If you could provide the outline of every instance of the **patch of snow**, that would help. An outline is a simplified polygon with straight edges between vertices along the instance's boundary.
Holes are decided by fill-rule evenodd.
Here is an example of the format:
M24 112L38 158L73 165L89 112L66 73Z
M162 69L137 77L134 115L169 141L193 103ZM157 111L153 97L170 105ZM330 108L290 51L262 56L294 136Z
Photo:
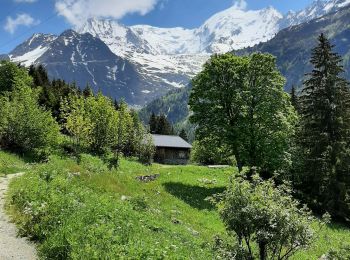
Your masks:
M44 47L40 46L35 49L29 52L28 52L21 56L13 57L10 59L14 62L19 62L23 64L23 65L27 67L33 64L35 64L35 61L43 55L48 49L48 47Z

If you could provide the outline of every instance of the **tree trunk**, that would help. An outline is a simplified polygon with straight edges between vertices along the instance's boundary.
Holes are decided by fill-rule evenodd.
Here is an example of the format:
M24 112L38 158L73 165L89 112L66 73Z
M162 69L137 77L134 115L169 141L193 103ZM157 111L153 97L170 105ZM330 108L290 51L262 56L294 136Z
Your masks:
M259 242L259 252L260 258L258 259L262 260L266 260L267 258L266 243L261 242L260 244Z

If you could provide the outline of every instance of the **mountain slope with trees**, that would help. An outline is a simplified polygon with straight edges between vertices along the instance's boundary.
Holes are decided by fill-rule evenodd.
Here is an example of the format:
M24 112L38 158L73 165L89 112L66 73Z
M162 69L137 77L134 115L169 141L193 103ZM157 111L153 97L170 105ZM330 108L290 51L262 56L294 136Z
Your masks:
M277 63L278 67L287 80L285 89L289 92L294 84L300 88L305 74L312 69L311 63L309 61L311 57L311 51L317 41L318 36L323 32L335 46L335 51L343 57L344 76L349 79L350 77L350 30L349 26L350 22L350 7L345 7L335 12L300 25L290 27L278 33L274 38L267 42L259 44L254 47L235 52L240 55L255 52L263 52L269 53L277 57Z

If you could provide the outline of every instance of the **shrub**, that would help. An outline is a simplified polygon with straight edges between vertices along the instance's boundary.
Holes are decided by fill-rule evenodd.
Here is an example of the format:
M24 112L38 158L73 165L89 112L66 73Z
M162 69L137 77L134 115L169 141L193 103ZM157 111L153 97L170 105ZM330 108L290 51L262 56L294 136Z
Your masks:
M108 168L105 164L104 161L97 157L87 154L80 154L78 160L80 165L85 169L91 173L104 173L108 172Z
M327 254L325 259L333 260L337 260L350 259L350 245L344 245L343 247L338 250L332 250Z
M234 249L235 253L248 256L241 259L255 259L256 255L259 255L260 259L287 259L298 250L307 247L313 241L313 231L310 226L314 220L310 212L306 207L302 207L297 201L292 198L290 189L285 184L277 188L272 181L262 181L258 176L253 176L252 183L242 179L234 181L223 194L216 196L218 209L228 231L232 232L236 235L237 245ZM258 253L253 249L258 247Z
M2 97L0 112L0 121L2 124L0 135L2 144L9 149L19 152L28 152L32 153L40 159L45 158L49 155L58 143L60 134L58 125L51 115L51 113L39 107L37 100L37 94L27 86L20 86L13 91L8 97Z
M205 137L204 139L198 140L193 143L193 148L191 154L191 159L192 161L206 165L215 164L224 164L236 166L235 160L233 160L234 157L230 151L229 146L220 144L216 138L209 137Z
M150 135L145 135L145 139L143 141L140 145L139 152L139 161L142 163L147 165L152 163L155 152L155 148L153 142L152 136Z

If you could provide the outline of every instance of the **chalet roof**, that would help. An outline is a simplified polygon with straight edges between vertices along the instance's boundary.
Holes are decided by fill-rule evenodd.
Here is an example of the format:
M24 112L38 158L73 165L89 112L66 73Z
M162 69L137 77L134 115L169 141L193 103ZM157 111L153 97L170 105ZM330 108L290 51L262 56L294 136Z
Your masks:
M191 145L180 137L178 136L160 135L152 135L154 141L154 145L157 147L179 148L183 148L190 149L193 147Z

